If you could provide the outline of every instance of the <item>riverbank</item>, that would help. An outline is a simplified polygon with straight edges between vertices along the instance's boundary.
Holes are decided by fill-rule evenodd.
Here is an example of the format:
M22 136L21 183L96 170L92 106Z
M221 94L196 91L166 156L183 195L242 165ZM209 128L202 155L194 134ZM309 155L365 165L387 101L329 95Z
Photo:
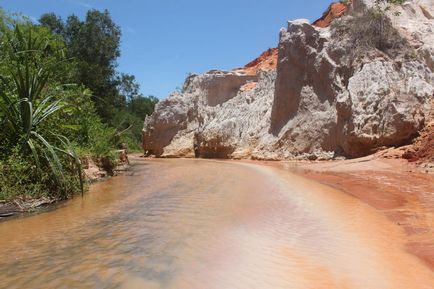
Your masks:
M81 161L82 163L84 176L88 184L104 181L111 177L116 176L125 172L128 171L130 165L129 163L128 156L124 150L120 150L118 163L114 163L108 159L104 158L83 157ZM0 200L0 221L19 215L29 214L44 210L60 202L65 201L65 199L58 199L47 197L34 198L23 195L11 200L6 201L4 200ZM75 196L71 196L72 199Z
M392 158L384 158L383 153L354 160L348 160L324 162L284 162L270 164L289 171L334 188L358 199L372 207L402 231L406 237L406 250L417 257L429 267L434 270L434 225L434 175L427 172L426 168L431 166L421 167L402 159Z

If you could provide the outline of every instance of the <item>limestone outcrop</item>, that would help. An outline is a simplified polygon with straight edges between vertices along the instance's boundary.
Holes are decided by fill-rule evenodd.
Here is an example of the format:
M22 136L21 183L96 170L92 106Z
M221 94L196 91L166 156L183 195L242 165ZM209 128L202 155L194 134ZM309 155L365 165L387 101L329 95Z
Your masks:
M182 92L176 92L158 104L153 115L146 118L143 134L144 152L160 157L250 158L257 159L267 159L357 157L372 153L381 148L409 144L425 125L427 116L433 109L434 81L434 4L429 0L414 0L395 7L388 12L387 18L404 44L393 51L383 51L373 48L359 55L355 55L348 31L340 32L334 27L318 27L305 20L290 21L287 28L281 30L278 48L269 50L244 68L227 72L213 71L200 75L192 75L187 78ZM369 1L353 1L350 11L355 13L372 5ZM344 16L335 26L343 25L356 14ZM339 17L346 12L340 8Z

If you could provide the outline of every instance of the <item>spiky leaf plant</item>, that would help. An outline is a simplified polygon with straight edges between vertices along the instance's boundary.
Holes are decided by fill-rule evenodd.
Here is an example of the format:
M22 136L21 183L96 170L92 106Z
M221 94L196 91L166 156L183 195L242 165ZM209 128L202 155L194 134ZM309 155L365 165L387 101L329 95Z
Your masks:
M12 142L21 147L22 153L31 155L38 170L43 170L44 166L48 166L59 188L63 188L65 175L59 153L64 154L74 162L82 189L83 178L82 178L80 161L66 137L56 136L64 148L59 148L48 140L54 136L41 134L39 128L56 113L65 108L61 100L46 94L48 82L55 70L59 57L49 57L55 53L61 53L61 51L53 51L49 40L28 28L23 31L18 24L12 32L4 37L1 47L6 54L9 63L6 67L6 74L2 78L3 82L2 88L6 87L10 89L0 89L0 110L3 114L1 122L4 130L3 134Z

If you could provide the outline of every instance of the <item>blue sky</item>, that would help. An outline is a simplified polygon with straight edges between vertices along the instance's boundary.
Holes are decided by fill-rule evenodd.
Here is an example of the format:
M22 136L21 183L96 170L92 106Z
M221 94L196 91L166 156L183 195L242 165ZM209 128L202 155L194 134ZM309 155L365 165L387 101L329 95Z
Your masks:
M285 26L287 20L305 18L312 21L318 18L331 2L330 0L212 0L66 0L0 0L0 6L10 12L20 12L36 20L44 12L53 12L65 18L69 15L74 14L82 18L88 9L108 9L114 20L122 29L122 55L119 61L119 71L135 75L141 86L142 93L163 98L176 88L181 86L188 72L201 73L213 69L229 69L242 66L254 59L266 49L277 46L279 29Z

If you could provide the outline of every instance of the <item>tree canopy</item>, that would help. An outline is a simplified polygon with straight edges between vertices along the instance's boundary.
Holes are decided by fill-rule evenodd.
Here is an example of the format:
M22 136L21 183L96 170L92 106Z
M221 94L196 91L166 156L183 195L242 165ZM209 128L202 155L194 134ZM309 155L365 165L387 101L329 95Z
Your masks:
M133 75L117 72L117 60L121 54L120 50L121 30L119 26L115 24L108 11L89 10L84 20L80 20L77 16L71 15L65 20L53 13L47 13L42 15L39 20L40 25L47 28L52 33L62 37L67 49L67 55L76 64L73 72L70 81L84 86L92 91L92 98L97 112L104 122L121 130L127 129L131 125L135 126L135 136L138 141L140 137L140 131L144 117L148 114L152 113L155 105L159 100L154 97L146 97L140 94L140 87ZM130 122L134 118L134 125Z

